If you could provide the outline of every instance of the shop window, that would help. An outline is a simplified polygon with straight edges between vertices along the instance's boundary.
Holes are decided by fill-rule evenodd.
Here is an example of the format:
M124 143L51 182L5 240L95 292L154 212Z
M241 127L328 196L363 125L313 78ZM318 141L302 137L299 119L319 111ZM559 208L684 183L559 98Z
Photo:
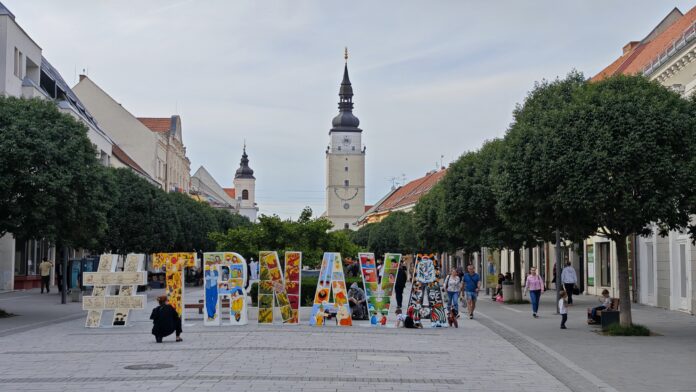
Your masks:
M687 284L686 251L686 244L682 243L683 244L679 244L680 271L680 289L681 297L683 298L687 297Z
M611 285L611 261L610 246L610 242L600 242L597 247L598 253L598 257L600 265L600 270L601 286L607 287Z
M646 243L646 248L647 270L647 278L648 294L653 296L654 292L654 268L653 243Z

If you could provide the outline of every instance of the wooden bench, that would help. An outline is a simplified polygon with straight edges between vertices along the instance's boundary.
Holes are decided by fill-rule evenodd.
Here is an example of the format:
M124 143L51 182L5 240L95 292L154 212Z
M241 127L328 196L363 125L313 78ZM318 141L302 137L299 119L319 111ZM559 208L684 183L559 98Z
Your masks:
M198 314L203 314L204 302L204 300L199 300L198 303L192 303L184 304L184 309L198 309ZM225 308L229 308L230 304L229 300L223 300L222 303L222 307Z
M618 323L620 311L619 310L620 298L612 298L611 301L610 308L603 310L598 310L596 313L596 317L594 320L591 316L592 308L587 308L587 314L588 324L594 324L601 325L603 329L606 329L609 325L614 323ZM606 317L602 317L602 313L607 313Z

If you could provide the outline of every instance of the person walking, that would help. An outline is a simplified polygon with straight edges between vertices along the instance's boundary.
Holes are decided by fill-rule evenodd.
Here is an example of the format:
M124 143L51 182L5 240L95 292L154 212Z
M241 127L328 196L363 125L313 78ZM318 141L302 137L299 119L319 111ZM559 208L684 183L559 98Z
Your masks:
M464 285L465 296L467 304L467 310L469 315L469 319L473 319L473 316L476 305L477 295L480 289L480 276L474 270L474 266L470 264L467 267L467 273L465 274L463 279Z
M458 303L459 293L461 290L461 280L455 268L452 268L449 275L445 278L444 285L446 291L448 296L449 306L450 311L454 310L456 315L458 312Z
M41 278L41 294L43 294L45 286L46 293L50 293L50 272L53 267L53 263L49 262L45 256L42 261L39 265L39 267Z
M544 290L544 283L540 276L536 272L536 267L531 267L529 275L527 277L525 285L525 296L527 291L529 293L531 302L532 310L532 314L534 318L538 318L538 312L540 297Z
M159 306L153 309L150 318L153 322L152 334L155 336L157 343L162 343L162 338L168 336L175 332L176 334L176 342L181 342L182 324L181 319L176 310L169 302L166 295L163 295L157 298Z
M403 294L407 279L407 268L405 264L404 260L400 260L398 268L394 287L397 305L397 310L401 310L402 306Z
M567 302L569 305L573 305L573 301L572 294L573 296L573 291L577 284L577 276L575 271L571 264L571 262L567 262L561 273L561 280L563 284L564 291L566 292L567 298Z
M565 291L561 291L560 296L561 297L558 302L559 314L560 314L562 318L560 328L563 329L567 329L565 323L566 325L567 319L567 295Z

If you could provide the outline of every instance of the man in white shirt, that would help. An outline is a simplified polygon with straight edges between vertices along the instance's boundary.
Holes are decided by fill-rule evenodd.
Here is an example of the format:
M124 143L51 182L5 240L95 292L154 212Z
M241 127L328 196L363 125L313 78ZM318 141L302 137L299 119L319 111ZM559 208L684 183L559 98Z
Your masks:
M575 271L570 262L567 262L565 267L563 269L561 275L561 280L563 284L565 291L567 294L567 302L569 305L573 304L572 298L573 290L577 283L577 276Z

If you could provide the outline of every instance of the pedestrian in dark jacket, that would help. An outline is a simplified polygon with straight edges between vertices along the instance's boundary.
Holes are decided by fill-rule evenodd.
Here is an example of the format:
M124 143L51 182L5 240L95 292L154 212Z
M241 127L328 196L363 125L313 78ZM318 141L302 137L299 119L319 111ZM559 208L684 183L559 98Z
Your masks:
M402 309L402 301L404 288L406 284L407 278L407 268L405 264L404 260L401 260L398 267L397 274L394 287L397 304L397 309Z
M167 296L165 295L158 297L159 306L153 309L150 319L153 320L153 324L152 333L155 337L157 343L162 343L162 338L170 335L175 332L176 334L176 342L181 342L182 338L180 337L182 330L182 326L181 319L176 310L168 301Z

